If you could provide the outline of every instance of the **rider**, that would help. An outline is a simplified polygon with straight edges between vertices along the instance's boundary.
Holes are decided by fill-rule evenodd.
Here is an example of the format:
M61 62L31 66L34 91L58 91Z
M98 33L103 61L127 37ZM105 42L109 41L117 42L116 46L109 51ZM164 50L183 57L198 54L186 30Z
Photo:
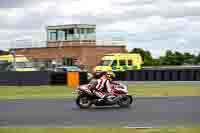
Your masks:
M115 78L115 74L112 72L108 72L102 71L104 72L96 73L95 72L95 77L98 79L94 82L90 84L93 84L91 85L91 89L92 89L94 94L100 98L106 100L110 102L116 102L114 101L118 100L119 97L114 98L113 100L108 97L111 96L112 92L111 84L115 82L111 81Z

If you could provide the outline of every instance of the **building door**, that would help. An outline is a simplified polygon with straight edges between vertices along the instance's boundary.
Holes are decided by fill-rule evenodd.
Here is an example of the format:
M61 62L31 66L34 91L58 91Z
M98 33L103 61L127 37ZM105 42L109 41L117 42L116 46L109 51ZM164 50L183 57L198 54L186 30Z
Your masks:
M63 65L67 66L71 66L75 63L73 63L73 58L71 57L64 57L63 60Z

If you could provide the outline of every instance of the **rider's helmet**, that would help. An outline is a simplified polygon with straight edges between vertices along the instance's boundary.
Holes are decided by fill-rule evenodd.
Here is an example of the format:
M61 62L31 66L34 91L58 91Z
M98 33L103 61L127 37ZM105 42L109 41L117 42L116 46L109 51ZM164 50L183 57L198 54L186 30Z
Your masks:
M110 81L114 80L116 76L114 72L110 71L108 71L107 74L108 81L109 79Z
M107 72L105 71L97 71L93 74L94 76L94 78L98 79L102 77L102 76L107 74Z

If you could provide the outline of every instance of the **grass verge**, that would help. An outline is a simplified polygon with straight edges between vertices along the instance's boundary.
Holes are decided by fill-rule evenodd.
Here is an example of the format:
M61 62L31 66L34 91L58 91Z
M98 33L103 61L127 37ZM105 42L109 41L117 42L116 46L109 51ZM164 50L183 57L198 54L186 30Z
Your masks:
M71 93L74 92L74 88L70 88L66 86L0 86L0 99L15 99L34 98L41 98L39 99L46 98L60 98L75 97L76 95ZM185 84L181 83L183 84L132 84L128 85L130 95L139 96L200 96L200 88L199 84Z
M134 84L134 85L132 84L128 86L129 88L130 94L138 96L200 96L200 85L198 84L190 84L181 83L177 84Z
M100 129L94 128L79 128L75 129L67 128L2 128L1 130L0 128L0 133L73 133L71 132L76 133L198 133L200 132L200 128L170 128L152 129L132 129L114 128L98 128Z

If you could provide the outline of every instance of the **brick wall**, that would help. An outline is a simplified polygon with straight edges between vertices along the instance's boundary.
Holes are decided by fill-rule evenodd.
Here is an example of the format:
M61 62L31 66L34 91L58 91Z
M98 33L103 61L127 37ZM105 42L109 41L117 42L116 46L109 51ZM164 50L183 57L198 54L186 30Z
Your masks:
M79 59L82 63L83 64L87 66L89 70L93 70L92 69L100 60L103 56L104 54L111 53L122 53L126 52L126 47L124 46L105 46L87 45L75 45L71 46L55 47L40 48L36 48L20 49L16 49L16 53L19 54L25 55L27 57L33 59L43 60L48 59L60 59L66 56L71 57L75 57Z
M48 47L52 47L67 46L71 46L74 45L72 46L79 45L96 45L96 41L92 40L84 40L78 41L74 40L72 41L52 41L48 42Z

